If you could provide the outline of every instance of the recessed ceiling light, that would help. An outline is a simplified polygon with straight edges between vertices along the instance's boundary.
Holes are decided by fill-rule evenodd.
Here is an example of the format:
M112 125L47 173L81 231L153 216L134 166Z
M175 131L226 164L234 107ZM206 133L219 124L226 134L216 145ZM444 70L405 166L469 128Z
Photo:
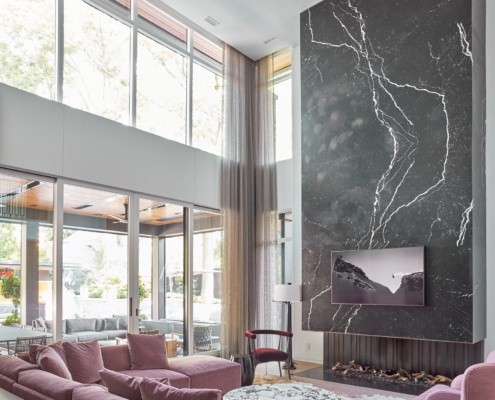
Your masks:
M275 36L265 41L264 42L265 45L277 39L277 37Z
M214 27L220 23L211 17L209 16L208 15L206 19L205 17L205 21Z

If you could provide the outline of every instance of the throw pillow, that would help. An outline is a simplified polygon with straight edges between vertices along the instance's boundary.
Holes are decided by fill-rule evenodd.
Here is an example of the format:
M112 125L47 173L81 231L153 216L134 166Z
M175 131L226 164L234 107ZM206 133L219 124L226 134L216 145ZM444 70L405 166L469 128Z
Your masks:
M119 330L127 330L128 325L127 324L127 316L125 315L118 315L112 314L113 319L114 318L118 318L119 320Z
M215 389L178 389L171 386L165 385L147 378L143 378L140 384L140 389L143 400L222 400L222 391Z
M71 374L67 366L59 355L54 349L50 347L44 346L44 348L38 350L37 361L37 365L43 370L66 379L72 380Z
M33 326L36 328L43 328L45 331L47 327L45 321L43 317L39 317L33 321Z
M68 319L66 320L67 328L67 333L69 334L75 332L92 331L96 331L96 318L78 318L74 319Z
M450 387L454 389L461 390L462 383L464 379L464 374L461 374L456 377L455 377L451 383Z
M37 363L37 358L39 351L40 351L45 348L48 347L52 348L60 357L62 359L66 366L68 366L68 364L64 349L63 350L62 342L58 341L50 344L48 346L36 344L33 344L29 345L29 353L30 361L33 365Z
M72 376L73 380L82 383L95 383L101 380L99 373L100 370L104 368L100 347L97 341L81 342L77 342L73 343L69 342L63 342L63 348L67 358L69 370Z
M141 377L136 377L123 374L108 369L104 369L99 372L102 379L109 392L128 399L131 400L141 400L142 398L140 390L140 383L143 378ZM169 383L169 379L164 377L165 378L157 378L152 380L168 385Z
M136 334L127 333L127 337L129 349L131 365L131 370L156 369L171 369L167 358L166 350L165 335L163 334L152 335Z
M119 318L105 318L104 321L104 330L118 330L119 328Z

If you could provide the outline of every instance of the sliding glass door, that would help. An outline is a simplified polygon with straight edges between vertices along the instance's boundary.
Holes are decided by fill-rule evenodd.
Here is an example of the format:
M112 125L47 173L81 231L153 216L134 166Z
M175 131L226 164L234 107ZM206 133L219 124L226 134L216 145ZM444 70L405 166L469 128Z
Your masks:
M18 326L31 325L32 321L40 317L52 320L53 306L52 302L53 232L53 183L49 179L23 174L0 172L0 324Z

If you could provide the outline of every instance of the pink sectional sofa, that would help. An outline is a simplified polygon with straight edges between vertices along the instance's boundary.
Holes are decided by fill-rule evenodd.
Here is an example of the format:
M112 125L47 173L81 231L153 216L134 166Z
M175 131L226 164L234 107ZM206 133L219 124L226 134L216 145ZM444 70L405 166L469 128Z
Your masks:
M100 347L104 368L130 376L152 378L168 378L170 385L178 388L219 389L224 393L241 386L241 376L240 365L217 357L196 355L187 357L169 359L170 369L157 369L139 370L131 369L130 355L128 346L121 345ZM63 378L42 370L36 365L11 356L0 356L0 387L24 399L31 400L82 400L91 399L104 400L121 399L125 398L108 392L106 388L98 383L90 385Z
M428 390L421 395L415 398L415 400L495 400L495 350L488 355L486 362L470 366L465 372L454 379L450 386L441 385L437 385Z

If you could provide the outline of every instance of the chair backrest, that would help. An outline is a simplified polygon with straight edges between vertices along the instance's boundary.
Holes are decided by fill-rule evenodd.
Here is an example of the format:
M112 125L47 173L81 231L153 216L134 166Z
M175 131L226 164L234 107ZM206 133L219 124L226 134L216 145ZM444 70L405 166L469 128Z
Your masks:
M155 330L151 330L141 331L139 332L140 334L151 335L159 334L159 329L153 329Z
M193 340L195 348L206 347L211 351L212 345L212 325L194 325L193 332Z
M27 351L29 351L29 345L34 344L46 345L46 336L38 336L34 337L20 337L16 338L16 342L15 346L14 355L15 355L20 352Z

